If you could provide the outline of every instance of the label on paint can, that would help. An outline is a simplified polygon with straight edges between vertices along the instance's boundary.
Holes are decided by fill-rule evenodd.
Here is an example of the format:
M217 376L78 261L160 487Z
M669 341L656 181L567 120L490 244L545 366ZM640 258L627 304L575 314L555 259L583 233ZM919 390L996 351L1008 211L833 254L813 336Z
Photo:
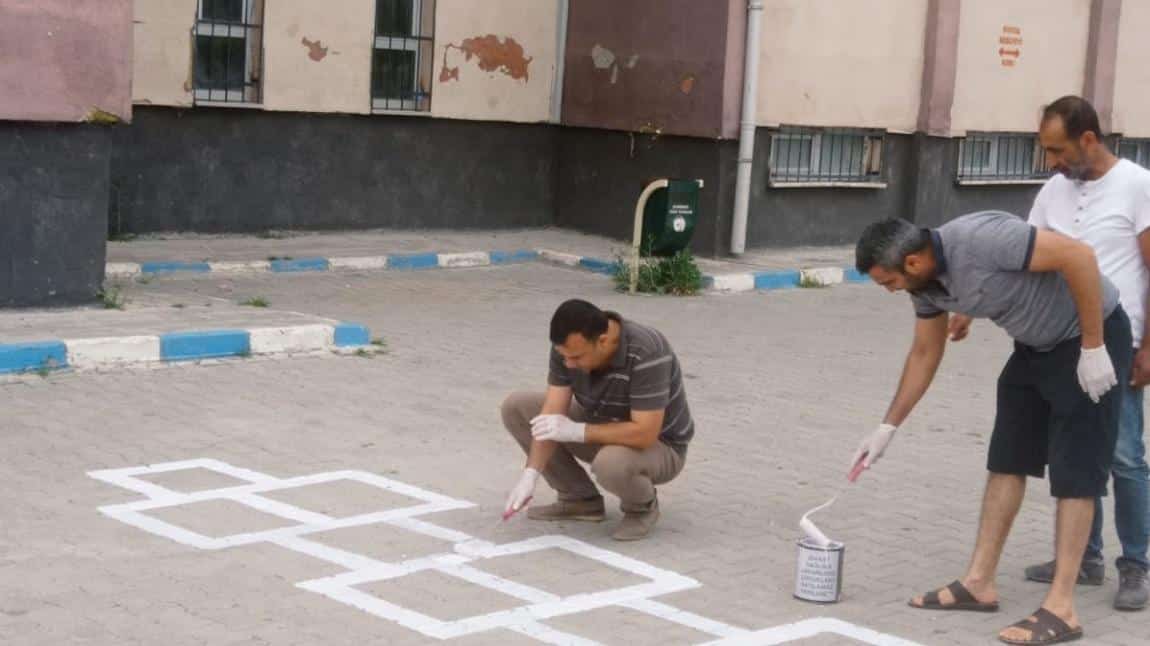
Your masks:
M839 600L841 593L843 559L845 547L842 543L833 542L827 547L821 547L806 539L798 541L798 558L794 597L804 600L821 603L834 603Z

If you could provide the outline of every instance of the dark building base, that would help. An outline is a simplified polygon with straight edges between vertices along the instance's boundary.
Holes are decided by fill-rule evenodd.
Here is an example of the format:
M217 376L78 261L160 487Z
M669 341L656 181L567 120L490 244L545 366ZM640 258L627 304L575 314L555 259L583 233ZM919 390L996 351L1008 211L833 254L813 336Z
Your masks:
M103 126L72 124L47 125L0 121L0 307L73 305L94 300L101 287L104 274L109 188L109 161L112 130Z
M221 108L182 109L136 107L132 126L122 129L114 161L115 198L109 222L113 234L177 231L250 233L271 229L458 228L536 227L551 224L554 206L555 128L545 125L522 125L408 117L324 115Z

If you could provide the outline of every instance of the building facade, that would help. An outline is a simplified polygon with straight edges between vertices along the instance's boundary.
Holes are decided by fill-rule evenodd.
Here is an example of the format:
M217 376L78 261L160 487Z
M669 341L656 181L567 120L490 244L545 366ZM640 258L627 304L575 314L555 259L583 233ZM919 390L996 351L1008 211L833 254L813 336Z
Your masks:
M727 255L738 237L749 247L848 243L872 220L896 214L932 226L971 210L994 207L1024 214L1046 172L1035 135L1042 106L1063 94L1082 94L1096 103L1119 154L1150 165L1150 38L1150 3L1125 0L764 0L547 0L109 0L0 0L0 42L19 44L0 64L0 130L15 134L0 149L7 185L23 184L23 173L66 173L78 147L91 151L94 167L76 168L90 188L70 206L36 198L51 187L21 189L24 203L6 200L4 210L34 201L46 221L116 234L171 231L252 232L275 229L567 227L622 238L630 235L634 201L645 182L660 177L704 179L694 251L707 256ZM753 84L753 138L745 232L733 237L744 94ZM748 20L758 21L758 40L747 47ZM76 122L120 121L111 127ZM743 72L758 67L752 85Z

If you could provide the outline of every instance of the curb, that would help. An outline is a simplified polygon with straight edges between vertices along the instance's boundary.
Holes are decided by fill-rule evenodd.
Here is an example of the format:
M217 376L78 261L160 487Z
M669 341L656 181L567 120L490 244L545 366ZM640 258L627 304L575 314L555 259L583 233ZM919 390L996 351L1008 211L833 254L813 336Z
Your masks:
M175 332L156 335L50 340L22 343L0 344L0 374L9 374L69 369L95 370L119 367L132 364L167 363L239 357L279 355L344 350L366 346L371 343L370 331L364 325L342 322L242 329L214 329Z
M455 268L510 264L536 260L541 253L534 250L513 250L507 251L443 253L397 254L371 256L327 258L323 257L283 258L273 257L263 261L224 261L190 262L185 261L126 263L107 263L105 273L108 278L121 278L145 275L182 274L236 274L270 272L277 273L321 272L335 270L417 270L437 268Z
M268 272L279 273L319 272L342 270L422 270L440 268L464 268L540 261L560 266L583 269L599 274L612 275L616 269L618 262L546 249L532 250L523 249L511 251L401 254L354 257L334 257L280 258L264 261L110 263L106 264L106 277L113 278L175 274L238 274ZM768 270L755 272L703 275L704 292L732 293L805 287L824 287L845 283L865 282L869 279L852 267L818 267L794 270Z

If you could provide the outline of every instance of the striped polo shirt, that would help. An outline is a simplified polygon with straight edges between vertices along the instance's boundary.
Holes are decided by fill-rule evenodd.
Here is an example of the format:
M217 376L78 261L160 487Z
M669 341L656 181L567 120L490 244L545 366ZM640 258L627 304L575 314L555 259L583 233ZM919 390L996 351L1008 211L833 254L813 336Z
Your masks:
M586 423L597 424L631 421L631 410L666 410L659 439L683 455L694 434L694 423L688 406L680 364L669 343L661 333L653 328L626 320L620 320L621 326L619 347L608 366L600 371L591 373L567 368L560 353L552 347L548 381L550 385L572 388L574 399L586 413Z

